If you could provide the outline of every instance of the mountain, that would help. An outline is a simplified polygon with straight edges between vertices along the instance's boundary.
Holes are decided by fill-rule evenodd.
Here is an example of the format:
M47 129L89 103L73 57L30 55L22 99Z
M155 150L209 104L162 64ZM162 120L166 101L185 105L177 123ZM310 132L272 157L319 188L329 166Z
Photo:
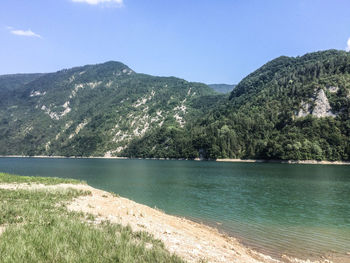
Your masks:
M224 94L232 92L232 91L235 87L237 85L221 84L209 84L208 86L214 90L215 91L216 91L220 93L224 93Z
M8 78L12 79L14 85L2 84L0 76L0 91L2 95L0 105L0 154L87 156L114 156L168 158L244 158L286 160L350 160L350 54L344 51L329 50L311 53L299 57L280 57L267 63L243 79L230 94L218 94L205 84L188 82L174 77L156 77L137 73L122 63L112 62L63 70L53 73L23 77L14 75L5 77L5 83L10 83Z
M323 160L350 160L350 53L342 51L329 50L327 51L310 53L300 57L280 57L266 64L242 80L231 93L228 101L198 120L190 132L195 144L195 149L205 158L250 158L259 159L306 160L310 159Z
M23 85L28 83L45 74L11 74L9 75L0 75L0 83L1 91L9 91L14 90L19 87L23 86Z
M5 104L9 102L8 99L11 99L16 91L18 89L22 87L26 84L32 81L41 76L43 75L41 74L15 74L11 75L0 75L0 96L1 100L0 101L0 105Z
M209 96L217 96L208 86L198 83L193 83L173 77L156 77L143 74L138 74L122 63L110 61L106 63L66 69L53 73L26 76L20 75L0 76L0 90L2 94L0 106L0 155L55 155L78 156L106 156L117 155L126 147L131 140L142 136L146 133L164 126L180 129L189 121L202 113L202 104L198 102L199 98ZM14 85L7 85L11 80Z

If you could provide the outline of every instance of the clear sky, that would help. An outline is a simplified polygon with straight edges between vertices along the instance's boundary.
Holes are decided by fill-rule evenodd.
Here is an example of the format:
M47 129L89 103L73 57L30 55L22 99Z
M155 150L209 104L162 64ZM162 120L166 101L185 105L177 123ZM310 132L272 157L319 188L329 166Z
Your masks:
M114 60L123 62L136 71L153 75L182 77L187 80L208 83L237 83L244 77L268 61L282 55L295 56L314 51L329 49L346 49L350 33L350 0L156 0L0 0L0 74L24 72L50 72L65 68Z

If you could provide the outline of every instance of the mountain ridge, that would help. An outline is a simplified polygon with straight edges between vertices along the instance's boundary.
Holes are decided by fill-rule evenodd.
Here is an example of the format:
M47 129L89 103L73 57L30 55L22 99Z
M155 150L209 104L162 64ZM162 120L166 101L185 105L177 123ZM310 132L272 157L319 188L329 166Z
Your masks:
M149 75L136 73L121 62L110 62L73 68L45 74L28 83L23 84L14 98L6 98L10 101L8 106L0 108L0 115L2 123L0 133L5 140L0 140L0 148L2 155L12 149L13 153L57 155L109 155L121 151L131 138L143 135L152 126L172 123L176 126L183 126L190 114L198 114L190 106L191 101L202 94L215 94L206 85L198 83L191 83L184 80L172 77L154 77Z
M14 83L15 93L8 92L9 82L3 81L4 77L0 76L0 93L4 99L0 100L0 154L86 156L115 156L157 158L206 158L210 159L223 158L297 160L311 160L348 161L350 156L350 55L346 51L328 50L297 57L282 56L267 63L243 79L230 94L219 94L205 84L186 81L175 77L159 77L137 73L121 62L109 61L105 63L65 69L52 73L28 76L31 80L20 79Z

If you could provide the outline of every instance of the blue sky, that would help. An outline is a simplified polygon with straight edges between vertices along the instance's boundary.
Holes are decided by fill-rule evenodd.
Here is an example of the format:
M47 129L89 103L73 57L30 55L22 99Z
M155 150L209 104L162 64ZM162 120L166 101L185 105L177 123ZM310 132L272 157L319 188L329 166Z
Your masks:
M185 0L0 0L0 74L24 72L50 72L65 68L114 60L123 62L136 71L153 75L182 77L187 80L208 83L237 83L244 77L268 61L282 55L293 56L302 55L308 52L329 49L346 49L350 33L350 1L344 0Z

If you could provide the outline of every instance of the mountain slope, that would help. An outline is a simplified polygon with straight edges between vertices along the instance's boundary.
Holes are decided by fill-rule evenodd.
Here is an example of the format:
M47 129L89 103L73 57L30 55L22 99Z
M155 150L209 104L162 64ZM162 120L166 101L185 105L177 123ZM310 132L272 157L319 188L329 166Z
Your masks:
M191 130L196 128L196 122L200 116L205 116L219 105L225 103L228 99L228 95L221 94L219 95L206 95L198 97L192 100L189 106L202 114L192 115L191 120L183 127L171 125L164 125L156 129L146 133L144 136L134 138L120 155L130 157L155 158L178 158L193 159L199 156L199 149L197 148L195 143L196 139Z
M197 150L202 152L203 156L209 158L245 158L268 159L286 159L350 160L350 54L342 51L329 50L321 52L317 52L294 58L280 57L266 64L242 80L232 92L227 103L216 110L211 112L197 123L196 128L192 130L192 135L197 141Z
M18 89L19 89L25 85L25 84L30 82L43 75L41 74L14 74L10 75L1 75L0 78L0 105L3 105L9 103L9 102L15 95Z
M0 89L5 91L0 104L0 154L88 156L113 156L175 158L242 158L292 160L350 160L350 54L342 51L330 50L307 54L301 57L280 57L267 63L241 81L230 94L218 94L206 85L188 82L174 77L157 77L136 73L122 63L112 62L96 65L90 65L37 76L25 81L12 76L16 85L2 87L0 76Z
M203 95L209 95L215 93L204 84L192 83L176 78L155 77L136 73L122 63L116 62L108 62L103 64L79 67L43 75L28 83L24 83L16 93L14 97L7 97L8 104L0 107L0 154L47 155L88 156L94 155L99 156L117 155L128 145L129 141L137 137L141 137L148 131L170 124L181 129L189 119L201 113L191 106L191 102Z
M14 74L4 75L0 75L0 87L1 87L0 91L4 91L5 90L10 91L14 90L19 87L23 86L25 84L30 82L43 75L45 74L37 74L33 73L35 74Z

